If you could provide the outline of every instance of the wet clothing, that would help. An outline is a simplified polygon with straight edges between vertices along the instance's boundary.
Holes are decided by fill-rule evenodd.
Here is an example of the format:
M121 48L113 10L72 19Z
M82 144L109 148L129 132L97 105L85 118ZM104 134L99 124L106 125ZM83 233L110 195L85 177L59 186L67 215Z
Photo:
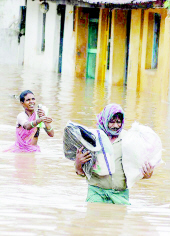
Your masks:
M24 111L20 113L19 113L17 117L17 127L23 126L21 127L23 127L26 122L28 122L29 118L25 111Z
M118 191L111 189L105 189L90 185L88 187L88 192L86 201L89 202L108 203L115 204L126 205L130 205L129 200L129 190L127 189L122 191Z
M129 190L127 189L126 182L126 178L123 170L122 163L122 149L121 147L122 143L122 139L126 132L127 131L123 130L122 131L118 138L114 141L113 145L114 149L115 167L115 173L113 173L111 177L111 175L104 176L100 176L95 173L92 173L92 176L90 180L87 180L88 184L89 184L88 189L88 193L86 201L89 202L101 202L117 204L122 204L129 205L130 203L128 202L129 198Z
M100 176L95 173L92 173L92 178L91 176L90 180L87 180L88 184L102 188L107 189L121 190L125 190L126 188L126 178L123 170L122 163L122 149L121 147L122 143L122 139L124 135L125 135L127 131L123 130L117 139L112 143L114 151L115 167L115 173L112 174L112 178L110 175L104 176Z
M35 111L29 118L25 112L24 113L26 114L21 113L18 115L17 120L16 135L16 139L15 144L10 147L9 149L5 150L5 152L9 151L10 152L18 152L16 153L23 152L40 152L40 147L37 145L32 145L32 142L37 132L37 127L32 128L31 130L27 130L23 128L23 126L26 122L30 121L29 122L36 120L36 116Z
M96 173L93 172L90 180L87 180L88 184L89 184L88 189L87 202L101 202L117 204L123 204L128 205L130 204L128 200L129 198L129 192L126 185L126 179L123 168L122 163L122 139L126 132L123 128L124 122L124 113L122 109L119 105L115 104L111 104L106 106L103 110L97 117L97 122L98 128L103 130L107 135L111 137L111 138L115 136L117 137L112 144L113 145L114 155L115 167L115 171L112 175L100 176ZM122 126L116 131L110 130L108 126L110 119L117 113L121 113L123 116Z
M28 118L29 118L27 114L24 112L22 112L18 114L17 119L17 127L19 128L21 125L23 127L26 122L28 122ZM37 132L35 133L34 137L38 138L39 137L40 129L41 128L37 128Z

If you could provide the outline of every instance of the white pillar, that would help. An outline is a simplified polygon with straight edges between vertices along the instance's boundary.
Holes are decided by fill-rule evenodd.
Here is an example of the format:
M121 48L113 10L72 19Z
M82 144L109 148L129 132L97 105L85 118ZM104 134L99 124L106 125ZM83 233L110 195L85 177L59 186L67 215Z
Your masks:
M25 46L24 65L26 66L35 67L35 57L38 51L37 48L38 41L37 38L38 32L37 32L39 28L38 23L39 23L38 19L39 15L39 4L38 4L34 1L28 0L27 3L26 23L25 42Z
M57 7L56 2L49 2L49 11L47 12L46 23L46 30L45 35L46 43L45 54L47 67L51 70L49 71L54 71L58 72L58 64L59 52L60 34L60 28L61 16L57 15Z
M73 29L73 22L74 10L74 6L70 5L66 5L65 19L64 30L63 50L62 59L62 73L63 75L74 76L75 60L74 56L75 42L75 35Z

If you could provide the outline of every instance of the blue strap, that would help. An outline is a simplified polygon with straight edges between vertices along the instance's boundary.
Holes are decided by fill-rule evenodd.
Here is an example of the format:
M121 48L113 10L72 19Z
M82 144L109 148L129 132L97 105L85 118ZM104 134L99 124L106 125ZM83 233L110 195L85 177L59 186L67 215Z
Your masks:
M106 165L110 176L111 175L112 177L112 175L109 164L107 159L106 152L105 152L101 137L100 132L101 131L97 130L98 135L100 144L101 145L103 154L105 159Z

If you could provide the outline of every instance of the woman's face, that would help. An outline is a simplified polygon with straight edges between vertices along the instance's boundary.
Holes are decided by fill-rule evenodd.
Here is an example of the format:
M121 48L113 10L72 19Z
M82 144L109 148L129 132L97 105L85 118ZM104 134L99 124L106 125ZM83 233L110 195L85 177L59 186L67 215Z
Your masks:
M120 118L116 117L117 118L112 119L114 118L111 118L108 124L108 128L113 131L116 131L120 129L122 125L122 120L121 122Z
M24 102L21 102L22 106L23 104L24 109L30 111L34 111L35 106L36 102L35 98L33 94L30 93L26 95L24 99Z

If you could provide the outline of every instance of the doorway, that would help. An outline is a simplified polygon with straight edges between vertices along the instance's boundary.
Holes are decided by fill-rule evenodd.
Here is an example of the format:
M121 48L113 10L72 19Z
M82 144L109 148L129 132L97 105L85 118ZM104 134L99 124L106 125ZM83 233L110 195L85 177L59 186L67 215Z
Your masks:
M88 33L88 39L87 56L86 78L90 78L95 79L96 62L97 46L98 31L99 13L99 9L90 9L89 16Z
M61 73L62 71L62 59L63 47L64 31L65 15L65 5L60 5L59 3L57 10L59 15L60 13L61 17L60 30L60 39L59 50L59 54L58 69L58 73Z

